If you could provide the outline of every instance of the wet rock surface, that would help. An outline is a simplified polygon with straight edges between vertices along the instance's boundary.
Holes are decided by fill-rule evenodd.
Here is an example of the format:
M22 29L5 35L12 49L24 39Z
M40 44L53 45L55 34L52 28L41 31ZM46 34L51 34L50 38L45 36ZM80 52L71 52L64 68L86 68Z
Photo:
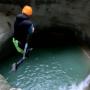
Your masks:
M8 45L8 43L6 43L8 39L12 36L13 31L12 27L13 23L13 16L9 16L11 17L5 15L5 13L0 13L0 53L1 53L0 57L3 57L2 56L2 54L4 58L5 56L4 57L5 53L7 55L5 52L5 50L8 54L9 52L9 47L7 47ZM2 51L4 51L4 52L3 54ZM1 61L2 59L1 58L0 59ZM6 47L8 48L3 48Z
M9 0L1 0L0 2L3 3L8 3L17 4L21 6L22 6L26 4L32 5L33 9L33 21L34 19L35 23L41 25L39 26L43 26L44 24L44 26L57 25L65 25L63 26L67 25L65 26L70 25L76 27L82 31L86 32L90 37L90 24L89 26L90 22L90 1L88 0L62 0L64 1L60 0L15 0L17 1Z
M13 29L12 31L12 27L11 24L12 26L12 21L9 16L8 18L5 14L1 13L0 14L0 46L2 46L5 41L12 35Z
M0 77L0 90L10 90L10 86L11 87L6 80L1 74Z

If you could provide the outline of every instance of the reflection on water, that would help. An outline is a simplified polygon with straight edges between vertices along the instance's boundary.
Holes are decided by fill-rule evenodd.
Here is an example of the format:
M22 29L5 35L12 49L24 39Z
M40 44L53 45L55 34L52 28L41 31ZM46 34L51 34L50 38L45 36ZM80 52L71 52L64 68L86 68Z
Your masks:
M11 64L19 58L21 57L14 57L9 60L5 63L4 61L3 64L4 66L1 65L1 69L0 73L2 73L7 79L12 86L22 88L24 90L74 90L76 88L76 84L79 84L87 75L90 69L90 63L79 47L74 47L76 48L68 48L62 49L58 48L50 49L52 48L44 49L34 49L31 54L29 58L27 58L25 62L20 66L16 72L10 72L10 70Z

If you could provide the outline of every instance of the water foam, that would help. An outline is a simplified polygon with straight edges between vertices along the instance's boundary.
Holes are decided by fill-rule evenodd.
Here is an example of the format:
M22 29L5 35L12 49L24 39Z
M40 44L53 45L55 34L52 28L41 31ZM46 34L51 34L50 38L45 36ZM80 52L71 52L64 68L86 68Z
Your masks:
M90 90L90 75L88 75L84 80L77 85L76 83L75 85L75 83L70 86L65 85L64 87L59 87L59 90Z

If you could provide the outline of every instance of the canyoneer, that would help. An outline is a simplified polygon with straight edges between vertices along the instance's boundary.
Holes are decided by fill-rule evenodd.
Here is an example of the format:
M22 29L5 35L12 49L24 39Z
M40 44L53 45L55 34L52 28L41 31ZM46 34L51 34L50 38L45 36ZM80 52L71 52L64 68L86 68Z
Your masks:
M29 51L33 48L29 47L31 45L28 45L30 40L31 35L34 33L34 27L31 21L30 20L30 19L32 15L32 7L28 5L25 5L23 8L21 13L16 16L16 19L14 25L14 32L12 40L15 47L18 53L23 54L24 54L24 58L25 56L25 54L29 52L27 51ZM26 51L23 50L26 49Z

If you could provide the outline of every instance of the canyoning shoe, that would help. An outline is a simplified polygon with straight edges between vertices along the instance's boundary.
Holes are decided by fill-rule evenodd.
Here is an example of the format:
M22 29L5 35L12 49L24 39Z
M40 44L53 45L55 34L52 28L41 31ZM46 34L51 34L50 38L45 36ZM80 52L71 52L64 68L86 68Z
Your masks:
M17 67L17 65L18 64L14 63L13 62L11 71L16 71Z
M31 49L28 49L26 53L26 57L29 57L30 52L34 49L33 48L29 48Z

